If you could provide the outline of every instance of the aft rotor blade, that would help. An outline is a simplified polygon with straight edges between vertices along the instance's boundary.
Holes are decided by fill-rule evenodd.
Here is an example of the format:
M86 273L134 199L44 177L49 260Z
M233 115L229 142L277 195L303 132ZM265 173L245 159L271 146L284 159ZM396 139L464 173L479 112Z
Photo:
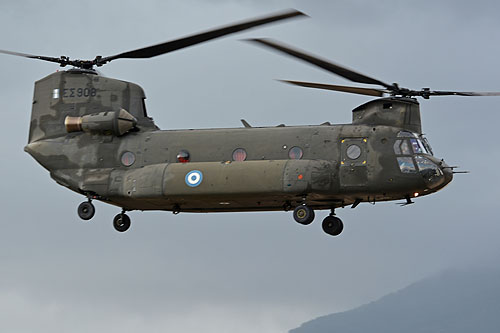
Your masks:
M213 39L259 26L282 20L300 16L307 16L307 15L299 11L291 9L285 12L230 25L174 40L159 44L134 50L103 58L98 61L99 64L104 64L115 59L124 58L149 58L174 51Z
M17 56L29 58L33 59L37 59L47 61L59 63L61 63L62 59L60 58L51 57L35 55L28 54L24 53L16 52L5 50L0 50L0 53Z
M335 74L357 83L372 84L380 85L389 89L393 86L370 77L329 61L307 53L276 42L270 39L248 39L248 41L257 43L279 51L305 61Z
M283 80L279 80L279 81L303 87L320 89L337 91L357 94L364 95L382 97L386 93L391 93L385 90L368 88L356 87L345 86L326 84L307 82L301 81Z

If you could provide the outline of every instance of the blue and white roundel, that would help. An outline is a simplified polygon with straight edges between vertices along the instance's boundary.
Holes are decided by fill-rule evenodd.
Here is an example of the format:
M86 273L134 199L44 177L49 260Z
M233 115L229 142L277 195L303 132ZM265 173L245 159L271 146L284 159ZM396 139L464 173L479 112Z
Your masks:
M203 179L203 176L201 171L195 170L191 170L185 177L185 181L188 186L192 187L196 187L200 185Z

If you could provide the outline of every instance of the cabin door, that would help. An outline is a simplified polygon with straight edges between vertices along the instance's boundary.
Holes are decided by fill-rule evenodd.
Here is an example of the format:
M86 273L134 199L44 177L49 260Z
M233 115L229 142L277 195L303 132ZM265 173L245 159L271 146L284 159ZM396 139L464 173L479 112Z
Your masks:
M341 187L361 187L366 186L368 182L367 171L367 138L345 138L341 140L341 150L340 173L340 183Z

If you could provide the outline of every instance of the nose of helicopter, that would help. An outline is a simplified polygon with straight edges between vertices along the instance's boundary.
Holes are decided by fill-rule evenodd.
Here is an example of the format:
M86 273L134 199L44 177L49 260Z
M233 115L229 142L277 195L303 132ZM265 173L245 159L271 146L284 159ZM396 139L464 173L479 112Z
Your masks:
M444 160L439 160L438 158L429 156L426 157L422 156L416 156L415 160L416 159L419 169L421 175L424 179L427 188L433 192L437 191L445 187L448 183L452 181L453 177L453 169L444 162Z
M442 186L443 187L445 186L453 180L453 169L444 162L444 159L440 164L441 171L443 172L444 178L444 182Z
M434 185L432 190L437 191L443 188L449 183L453 180L453 168L448 165L443 160L438 161L440 162L436 161L436 163L440 170L440 175L436 180L433 185Z

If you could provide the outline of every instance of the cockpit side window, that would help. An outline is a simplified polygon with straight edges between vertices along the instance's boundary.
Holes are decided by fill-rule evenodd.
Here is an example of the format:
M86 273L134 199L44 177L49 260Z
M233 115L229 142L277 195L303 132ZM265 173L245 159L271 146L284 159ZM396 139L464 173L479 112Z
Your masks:
M432 150L426 138L422 135L418 135L414 133L407 131L400 131L396 136L401 139L396 140L394 146L394 150L397 155L427 154L433 155Z
M397 159L400 169L402 173L412 173L416 172L416 170L415 166L411 157L397 157Z
M402 154L405 155L409 155L411 154L410 149L408 145L408 141L406 140L402 140L402 142L400 146Z
M416 135L410 132L404 131L400 131L397 136L399 138L395 142L393 147L394 151L397 156L397 161L400 169L402 173L413 173L417 172L416 166L412 157L413 154L419 154L423 151L421 146L419 143Z
M411 155L411 152L407 140L396 140L394 146L394 148L395 154L400 155Z
M419 171L423 171L432 170L437 172L440 171L436 164L435 164L427 158L426 158L422 156L416 156L415 158Z
M394 148L395 154L399 155L403 154L401 152L400 144L401 146L401 140L396 140L394 146Z
M434 177L437 176L442 176L443 174L442 170L435 164L430 160L427 158L423 156L415 156L415 160L419 170L424 176L426 178L430 180Z

